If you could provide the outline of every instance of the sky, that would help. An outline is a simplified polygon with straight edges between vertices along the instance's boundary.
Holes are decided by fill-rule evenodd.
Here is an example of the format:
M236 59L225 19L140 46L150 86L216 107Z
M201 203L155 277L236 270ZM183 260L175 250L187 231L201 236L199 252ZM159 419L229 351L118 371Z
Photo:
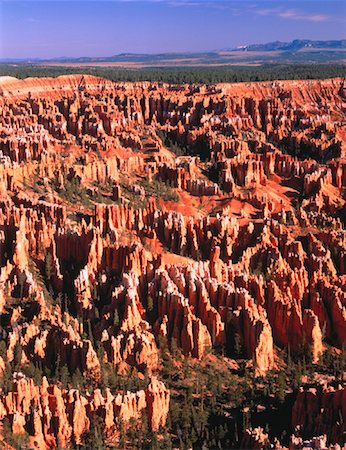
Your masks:
M94 56L98 57L109 56L121 53L146 53L210 51L255 43L264 43L277 40L284 41L299 39L326 40L346 38L346 0L303 0L299 1L287 0L244 0L240 1L224 0L80 0L42 0L38 1L24 0L0 0L0 58L44 58Z

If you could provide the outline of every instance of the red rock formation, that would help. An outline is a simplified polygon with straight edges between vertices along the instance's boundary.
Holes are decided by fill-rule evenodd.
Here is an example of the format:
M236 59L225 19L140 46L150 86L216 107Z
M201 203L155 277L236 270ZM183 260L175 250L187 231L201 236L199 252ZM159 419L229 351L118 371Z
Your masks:
M147 389L129 393L102 391L64 390L52 380L36 387L31 380L18 375L11 392L1 395L0 416L9 418L13 432L20 433L30 428L31 444L37 448L67 447L70 441L81 444L95 414L104 419L105 429L115 436L121 421L139 420L145 409L151 430L156 431L166 423L170 393L160 381L159 336L165 336L171 348L175 343L186 356L202 360L211 349L235 357L235 339L240 339L242 359L254 360L257 376L276 368L277 348L289 349L292 355L310 351L313 363L317 363L325 350L324 339L341 351L346 340L345 250L346 240L344 221L346 175L342 79L229 84L210 86L175 86L153 83L117 83L90 76L77 75L46 79L0 78L0 313L7 358L0 358L0 374L9 366L53 368L52 379L66 366L71 375L78 369L89 383L99 386L105 367L115 373L132 372L152 377ZM294 422L316 434L326 433L336 441L342 431L333 422L335 407L326 407L324 398L331 398L340 410L339 391L299 393L294 409ZM262 432L249 431L244 445L262 446ZM176 156L177 145L189 154ZM308 421L315 414L318 427ZM324 412L314 405L323 404Z
M256 428L252 429L247 429L244 434L241 446L241 448L248 449L256 449L260 450L261 449L269 442L268 435L261 427Z
M68 448L72 439L78 446L82 441L83 437L90 429L90 424L94 416L99 416L104 422L104 427L115 433L119 423L127 423L132 419L140 419L142 410L146 411L149 429L156 431L165 426L167 418L169 405L169 392L162 383L153 377L146 390L114 395L107 389L104 395L98 389L92 394L87 393L83 394L75 389L64 390L55 385L49 385L45 377L41 386L36 386L32 380L19 373L15 375L12 391L0 397L0 409L1 419L9 418L13 434L28 433L32 448L46 449L55 447Z
M346 429L345 424L342 418L346 416L346 388L339 385L335 388L331 386L319 386L316 388L301 388L294 403L292 413L292 423L293 427L297 427L307 433L317 436L328 432L329 442L334 443L342 443Z

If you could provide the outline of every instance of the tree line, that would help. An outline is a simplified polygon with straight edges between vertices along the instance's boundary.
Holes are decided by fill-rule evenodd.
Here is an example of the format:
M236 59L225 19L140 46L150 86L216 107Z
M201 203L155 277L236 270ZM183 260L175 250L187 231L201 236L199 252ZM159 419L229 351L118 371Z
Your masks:
M346 76L346 64L266 64L259 66L224 66L212 67L208 66L198 67L158 67L136 68L101 67L85 67L43 66L35 64L8 64L2 63L0 67L0 76L11 76L22 79L29 77L56 77L61 75L78 74L86 74L103 77L118 82L138 82L142 81L157 82L164 82L174 84L181 84L188 83L203 84L229 82L244 82L299 79L321 79Z

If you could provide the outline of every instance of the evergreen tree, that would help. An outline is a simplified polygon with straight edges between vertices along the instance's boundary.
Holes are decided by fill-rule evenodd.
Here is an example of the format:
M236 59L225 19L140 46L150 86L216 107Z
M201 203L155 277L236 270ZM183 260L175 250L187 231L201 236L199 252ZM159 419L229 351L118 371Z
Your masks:
M277 381L277 392L278 398L281 403L284 401L286 394L286 376L284 371L282 371L278 374Z

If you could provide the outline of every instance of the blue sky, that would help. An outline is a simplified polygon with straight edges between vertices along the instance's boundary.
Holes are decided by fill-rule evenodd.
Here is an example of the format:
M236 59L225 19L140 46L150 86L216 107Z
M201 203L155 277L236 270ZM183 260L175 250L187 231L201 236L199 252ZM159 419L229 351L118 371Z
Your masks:
M86 0L34 1L0 0L0 58L44 58L66 56L108 56L122 52L141 53L149 53L191 51L207 51L255 43L263 43L275 40L288 41L294 39L342 39L346 37L346 1L319 0L285 1L275 0L267 1L245 0L238 2L227 0L118 0L98 1Z

